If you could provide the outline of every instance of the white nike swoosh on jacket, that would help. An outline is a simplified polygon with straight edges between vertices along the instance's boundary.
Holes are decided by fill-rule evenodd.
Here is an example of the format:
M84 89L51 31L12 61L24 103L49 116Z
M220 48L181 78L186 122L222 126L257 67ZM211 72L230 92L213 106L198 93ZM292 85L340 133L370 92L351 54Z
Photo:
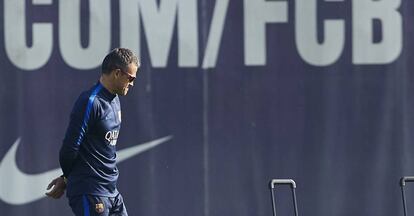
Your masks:
M45 189L51 180L62 174L61 168L59 168L36 174L28 174L24 173L17 167L16 160L16 152L21 139L19 137L6 154L0 164L0 199L6 203L14 205L23 205L46 197L45 193ZM173 136L168 136L161 138L138 145L117 151L117 163L121 162L134 156L157 146L171 139Z

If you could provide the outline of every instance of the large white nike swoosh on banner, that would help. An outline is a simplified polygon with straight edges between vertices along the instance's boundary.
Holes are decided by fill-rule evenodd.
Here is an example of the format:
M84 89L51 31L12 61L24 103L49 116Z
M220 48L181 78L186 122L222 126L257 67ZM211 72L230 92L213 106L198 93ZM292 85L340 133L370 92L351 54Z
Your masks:
M17 167L16 160L16 152L21 139L19 137L6 154L0 164L0 199L6 203L14 205L21 205L29 203L45 197L45 189L51 180L62 174L62 172L60 168L37 174L28 174L24 173ZM117 163L121 162L134 156L157 146L171 139L173 136L168 136L162 138L124 149L117 152Z

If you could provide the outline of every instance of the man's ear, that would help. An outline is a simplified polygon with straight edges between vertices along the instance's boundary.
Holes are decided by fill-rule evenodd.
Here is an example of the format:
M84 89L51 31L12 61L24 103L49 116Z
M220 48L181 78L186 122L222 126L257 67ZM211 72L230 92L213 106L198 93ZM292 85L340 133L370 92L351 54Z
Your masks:
M112 71L114 78L118 78L121 74L121 73L120 69L115 69Z

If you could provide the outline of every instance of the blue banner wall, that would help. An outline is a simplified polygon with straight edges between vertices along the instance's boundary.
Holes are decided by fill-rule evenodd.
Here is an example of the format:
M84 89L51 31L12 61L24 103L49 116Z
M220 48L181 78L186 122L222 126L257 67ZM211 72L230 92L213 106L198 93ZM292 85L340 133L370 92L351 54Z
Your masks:
M79 94L98 81L102 58L114 47L127 47L139 54L142 62L134 87L127 96L120 98L122 106L122 127L117 146L121 160L118 165L120 174L118 186L123 195L130 215L266 216L272 214L268 181L273 178L291 178L296 181L300 215L315 216L394 216L403 214L399 178L405 175L414 175L414 77L412 72L414 68L414 2L410 0L280 0L276 1L254 0L198 0L1 0L0 9L0 100L0 215L72 215L66 197L54 201L44 195L48 182L60 174L58 154L73 104ZM276 188L278 215L291 215L291 198L287 187ZM414 209L414 186L407 186L408 208ZM131 156L124 156L137 146L144 148Z

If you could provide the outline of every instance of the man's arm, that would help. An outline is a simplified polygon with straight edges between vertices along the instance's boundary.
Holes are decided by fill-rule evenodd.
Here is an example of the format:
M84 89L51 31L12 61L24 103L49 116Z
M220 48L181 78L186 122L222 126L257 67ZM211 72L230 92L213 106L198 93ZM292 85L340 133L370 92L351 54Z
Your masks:
M63 173L63 175L55 179L47 186L47 190L52 189L51 191L46 193L47 196L54 198L60 198L63 194L66 188L66 180L72 171L73 165L77 159L81 143L82 143L86 135L88 128L93 121L98 118L99 103L96 103L95 98L97 91L90 95L81 94L81 95L76 102L73 108L70 116L70 120L62 146L60 150L59 156L59 160Z

